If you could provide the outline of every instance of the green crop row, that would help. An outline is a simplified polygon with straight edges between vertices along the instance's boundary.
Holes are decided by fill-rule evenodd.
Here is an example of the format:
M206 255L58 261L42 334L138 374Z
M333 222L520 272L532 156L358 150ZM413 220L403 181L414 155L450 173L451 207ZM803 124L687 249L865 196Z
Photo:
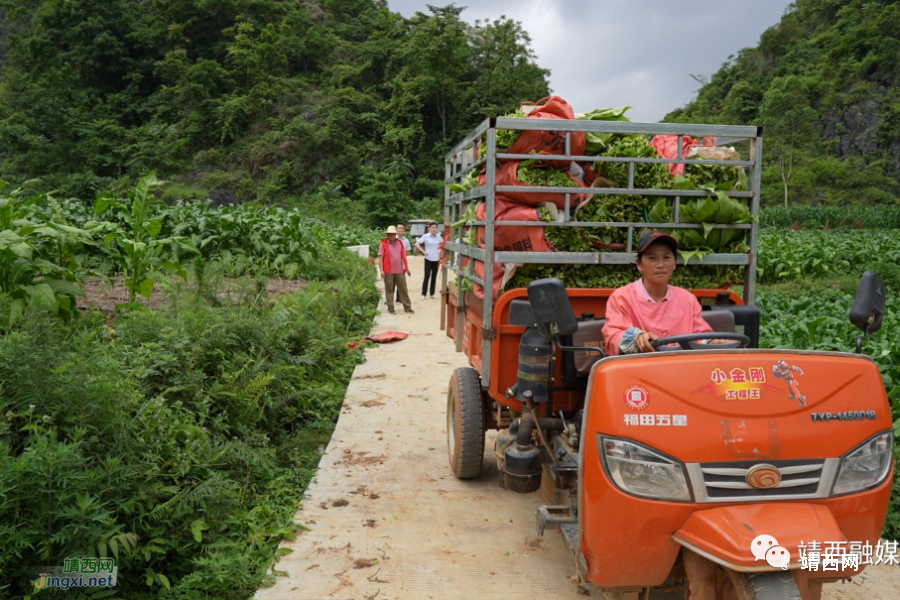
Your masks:
M301 215L297 210L251 203L218 207L208 200L201 202L154 203L150 207L144 219L160 224L156 238L179 238L196 248L205 261L222 263L223 272L232 275L255 274L294 277L302 276L321 251L356 245L369 245L373 255L382 236L378 231L356 226L334 225ZM65 223L86 231L99 241L112 231L130 228L130 203L124 199L101 198L91 205L75 199L57 200L49 196L40 196L31 200L24 217L32 221ZM86 246L80 251L85 266L108 268L109 253L99 244ZM179 263L188 257L177 244L171 244L166 259Z
M866 270L872 270L879 274L891 288L900 291L900 241L894 232L885 230L869 231L850 231L834 232L779 230L763 229L760 233L758 270L760 283L772 283L809 278L828 278L860 274Z
M834 207L799 205L794 205L787 207L774 207L761 209L760 224L767 227L776 228L837 229L900 229L900 206L889 205Z
M68 320L75 311L76 297L85 295L79 286L88 275L123 275L129 294L129 305L134 307L137 295L150 297L158 276L169 273L186 277L189 267L198 276L202 273L236 276L278 277L328 280L341 277L334 267L335 250L351 245L368 244L373 254L382 235L372 230L341 225L333 226L301 215L295 210L252 204L218 207L208 201L168 205L158 200L157 191L163 184L152 174L141 179L128 198L100 197L92 205L75 200L57 200L47 193L30 197L23 188L7 191L7 183L0 181L0 331L9 330L24 316L28 306L38 306Z

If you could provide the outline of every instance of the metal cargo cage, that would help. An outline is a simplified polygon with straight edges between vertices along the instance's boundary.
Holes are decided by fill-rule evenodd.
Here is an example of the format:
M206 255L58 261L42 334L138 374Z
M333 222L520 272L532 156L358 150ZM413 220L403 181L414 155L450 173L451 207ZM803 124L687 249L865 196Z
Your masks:
M491 278L495 263L548 264L623 265L635 263L635 233L643 229L704 229L703 224L681 222L681 201L711 195L707 190L675 189L643 189L634 187L635 165L642 163L717 165L743 168L747 176L747 190L721 192L732 198L745 199L750 210L751 222L743 224L715 224L714 228L747 230L748 254L711 253L693 260L691 264L743 266L743 301L749 305L754 305L758 238L762 144L762 127L734 126L524 118L489 118L476 128L446 156L444 218L446 224L458 224L468 208L482 202L486 205L485 220L470 221L453 228L445 245L449 268L455 272L455 285L451 285L447 269L443 270L442 289L453 296L448 305L458 309L449 314L447 328L455 327L457 350L462 351L464 294L462 282L467 280L484 288L484 301L479 310L484 327L481 333L485 342L480 353L482 383L486 388L490 382L493 331L490 326L496 301ZM571 197L586 189L542 186L497 186L498 160L533 160L535 159L582 163L615 162L628 164L628 185L624 187L586 188L590 193L619 196L669 197L673 199L673 222L584 222L571 219ZM565 205L559 222L541 222L542 227L615 228L627 230L627 244L624 252L534 252L499 250L494 243L497 226L539 226L533 221L496 221L496 197L510 192L565 194ZM572 155L572 135L576 132L605 134L677 135L677 158L646 158ZM561 132L565 137L563 154L509 154L497 149L497 130ZM740 160L710 160L685 157L683 136L701 139L715 138L718 145L749 144L749 158ZM474 170L483 175L485 183L461 193L452 193L450 186L460 181ZM484 248L466 242L466 233L473 227L484 227ZM474 261L483 261L486 282L475 274ZM484 146L483 158L478 159L479 149Z

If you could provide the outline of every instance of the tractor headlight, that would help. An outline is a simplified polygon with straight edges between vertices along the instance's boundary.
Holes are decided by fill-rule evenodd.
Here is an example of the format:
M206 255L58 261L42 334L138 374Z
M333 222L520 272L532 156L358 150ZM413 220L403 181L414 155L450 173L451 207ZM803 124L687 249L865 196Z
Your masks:
M690 501L691 497L683 465L679 462L647 447L631 442L598 435L598 441L601 451L601 455L608 474L619 488L629 494L661 500Z
M842 495L862 491L882 483L890 472L892 464L894 445L892 432L885 432L877 435L842 457L840 469L832 491L832 495Z

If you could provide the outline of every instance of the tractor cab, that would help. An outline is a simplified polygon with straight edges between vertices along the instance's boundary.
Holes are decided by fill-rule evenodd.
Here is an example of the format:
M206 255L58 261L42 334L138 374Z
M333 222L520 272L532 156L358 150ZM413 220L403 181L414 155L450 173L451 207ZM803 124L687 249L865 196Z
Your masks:
M605 357L603 331L606 303L614 289L581 290L567 289L557 278L534 281L527 290L512 290L499 300L497 313L500 344L505 347L514 337L518 345L517 362L513 365L501 362L496 372L498 393L502 390L506 399L523 401L525 391L537 392L534 378L552 375L550 388L539 390L540 398L547 398L552 415L561 410L573 409L581 404L591 370L595 363ZM729 291L695 290L694 294L702 308L701 314L713 330L722 335L698 334L669 339L657 349L663 351L700 349L753 348L758 347L760 315L758 307L745 305L740 297ZM730 344L709 346L701 341L710 339L733 340ZM551 357L550 340L555 341L556 347L567 350ZM548 358L546 363L537 360L539 356Z

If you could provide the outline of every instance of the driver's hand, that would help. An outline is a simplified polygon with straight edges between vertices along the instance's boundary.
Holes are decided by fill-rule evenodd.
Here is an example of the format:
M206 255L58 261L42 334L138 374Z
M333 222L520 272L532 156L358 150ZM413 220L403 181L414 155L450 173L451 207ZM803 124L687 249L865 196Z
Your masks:
M641 352L653 352L657 350L651 344L651 342L660 339L658 334L651 332L643 332L636 338L636 344Z
M734 343L734 340L714 339L708 340L708 344L714 345L727 344Z

